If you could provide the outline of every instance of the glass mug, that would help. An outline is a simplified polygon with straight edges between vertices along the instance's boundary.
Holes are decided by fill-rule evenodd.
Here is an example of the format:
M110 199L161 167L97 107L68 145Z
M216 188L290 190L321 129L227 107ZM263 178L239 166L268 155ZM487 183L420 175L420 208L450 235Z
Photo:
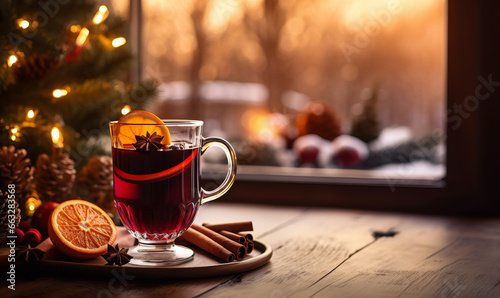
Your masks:
M200 205L220 197L229 190L235 179L237 165L235 152L232 147L226 140L216 137L203 138L201 134L203 122L196 120L162 120L170 133L171 143L158 150L138 150L131 144L122 144L119 136L121 131L140 131L144 133L165 132L164 128L157 124L135 124L110 122L114 179L114 199L116 210L124 226L138 241L138 245L129 249L128 254L132 256L131 264L140 265L159 266L177 264L191 260L195 254L191 249L174 244L175 239L191 226ZM224 181L215 190L207 191L200 186L200 165L201 155L211 146L218 146L227 154L228 170Z

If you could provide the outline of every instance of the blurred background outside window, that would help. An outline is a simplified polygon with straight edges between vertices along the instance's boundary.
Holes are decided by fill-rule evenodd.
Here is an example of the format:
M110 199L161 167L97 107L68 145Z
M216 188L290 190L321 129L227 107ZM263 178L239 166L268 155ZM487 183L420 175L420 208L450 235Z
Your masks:
M318 1L302 0L287 1L265 0L194 0L188 1L142 0L140 73L146 78L153 77L160 81L158 99L147 108L163 118L192 118L205 120L204 134L225 137L235 146L242 173L275 173L320 176L387 177L437 180L445 175L445 120L446 2L442 0L329 0ZM204 159L216 164L226 157L215 150ZM117 10L124 10L123 3L112 1Z

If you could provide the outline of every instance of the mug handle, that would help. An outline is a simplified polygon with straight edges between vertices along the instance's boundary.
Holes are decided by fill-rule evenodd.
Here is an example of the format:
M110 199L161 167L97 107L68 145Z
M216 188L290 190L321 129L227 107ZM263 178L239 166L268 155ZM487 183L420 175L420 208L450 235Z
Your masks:
M218 147L222 149L226 155L228 163L228 171L224 180L218 187L213 190L207 191L201 188L201 204L214 200L220 197L226 193L231 187L234 182L237 170L237 161L235 152L230 143L225 140L221 138L215 137L202 138L202 143L201 154L203 154L209 147L214 146Z

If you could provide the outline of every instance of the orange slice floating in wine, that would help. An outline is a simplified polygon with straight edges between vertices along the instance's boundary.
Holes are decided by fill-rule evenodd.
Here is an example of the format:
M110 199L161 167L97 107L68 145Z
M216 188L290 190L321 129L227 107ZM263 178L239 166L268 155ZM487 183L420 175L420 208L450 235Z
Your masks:
M107 252L107 244L112 245L116 239L117 235L117 231L116 227L106 212L97 206L89 202L81 200L71 200L62 203L53 211L49 223L49 235L52 242L61 252L71 257L79 259L91 259L96 258Z
M123 125L117 126L118 131L117 136L122 145L130 145L136 142L136 136L145 136L148 131L151 136L155 132L159 135L163 136L161 143L164 145L170 145L171 141L169 130L164 124L162 120L152 113L145 111L135 110L123 116L119 119L118 123L123 124L131 124L129 125Z

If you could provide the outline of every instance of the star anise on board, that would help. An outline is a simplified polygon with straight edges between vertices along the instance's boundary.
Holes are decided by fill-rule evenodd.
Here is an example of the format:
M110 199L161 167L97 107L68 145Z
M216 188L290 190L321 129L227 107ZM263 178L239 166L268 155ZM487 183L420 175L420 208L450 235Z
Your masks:
M26 246L21 246L16 248L16 260L17 260L24 263L31 264L35 264L39 262L44 258L45 252L39 249L35 248L32 248L29 244Z
M114 247L108 244L108 252L105 254L101 256L108 262L107 265L111 265L115 264L119 266L121 266L128 263L133 257L127 254L128 250L128 249L123 248L119 248L118 244Z
M163 140L164 136L157 135L156 131L152 134L151 135L148 131L144 137L144 135L140 136L135 136L137 142L132 145L138 150L156 150L161 149L164 145L160 142Z

